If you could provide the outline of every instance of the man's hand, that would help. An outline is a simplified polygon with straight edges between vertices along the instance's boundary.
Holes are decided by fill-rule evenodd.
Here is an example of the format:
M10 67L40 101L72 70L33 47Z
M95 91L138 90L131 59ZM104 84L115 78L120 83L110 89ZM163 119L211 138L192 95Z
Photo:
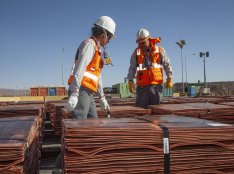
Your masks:
M74 110L78 102L78 93L77 92L73 92L70 96L66 104L66 108L69 112Z
M104 96L100 99L100 102L101 110L110 110L109 104L108 103Z
M167 78L166 83L166 88L172 88L173 87L173 83L172 78Z
M129 80L128 82L129 88L130 93L134 93L135 89L135 86L133 80Z

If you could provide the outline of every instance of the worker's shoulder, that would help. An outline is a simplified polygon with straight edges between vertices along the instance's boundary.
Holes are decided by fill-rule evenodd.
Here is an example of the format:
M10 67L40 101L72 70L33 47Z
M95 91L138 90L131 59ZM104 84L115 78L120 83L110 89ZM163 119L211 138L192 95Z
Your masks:
M160 45L154 45L158 47L160 47L158 48L165 50L163 49L165 48Z
M161 53L165 53L167 51L163 48L165 47L159 46L158 45L159 50Z
M91 38L86 38L83 42L83 44L88 44L95 45L95 41Z
M79 48L81 49L86 48L90 48L88 49L93 48L95 47L95 43L93 39L89 38L88 38L84 40L83 41L80 46Z

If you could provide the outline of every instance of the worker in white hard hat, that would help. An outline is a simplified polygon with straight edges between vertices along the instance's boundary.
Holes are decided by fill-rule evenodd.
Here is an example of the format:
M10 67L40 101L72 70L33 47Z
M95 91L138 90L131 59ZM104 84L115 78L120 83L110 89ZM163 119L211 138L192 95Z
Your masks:
M109 105L105 97L103 90L101 74L102 68L105 63L105 59L106 51L105 47L109 42L111 38L115 38L115 31L116 25L114 21L111 17L106 16L102 16L93 23L93 26L91 32L92 33L91 37L83 41L79 47L77 51L73 65L72 71L68 81L70 94L69 98L67 102L66 107L68 111L72 111L73 119L79 119L96 118L98 117L96 108L96 104L94 99L94 95L97 94L100 98L101 109L104 110L109 111L110 109ZM61 162L58 156L56 164L59 166L55 166L54 173L58 173L60 167L59 162ZM102 53L102 49L103 47L103 55Z
M165 50L162 47L155 45L160 42L161 38L152 38L148 30L144 29L140 29L137 33L137 37L136 42L138 46L133 53L131 57L129 69L127 78L129 79L128 84L129 82L129 91L134 94L135 88L134 79L136 74L136 106L144 108L147 108L148 105L155 105L160 104L161 96L162 98L163 70L164 70L167 77L166 84L166 88L170 88L173 86L172 77L172 67L168 56Z

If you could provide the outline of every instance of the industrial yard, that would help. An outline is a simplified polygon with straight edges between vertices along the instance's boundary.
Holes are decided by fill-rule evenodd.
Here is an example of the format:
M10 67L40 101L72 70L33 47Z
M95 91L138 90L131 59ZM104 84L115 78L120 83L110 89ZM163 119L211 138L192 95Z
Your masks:
M94 1L58 0L54 1L42 0L38 1L24 0L16 1L0 0L0 60L0 174L234 174L234 80L233 76L234 54L233 42L234 38L234 4L234 0L158 1L152 0L142 1L106 0Z
M54 166L57 155L62 153L63 165L65 173L87 173L93 171L108 173L135 173L148 173L152 172L161 173L168 171L172 173L217 173L230 174L234 172L233 164L234 160L234 97L230 96L216 97L209 96L193 97L186 96L182 97L164 97L160 105L153 105L146 109L135 107L135 98L109 98L108 101L111 106L111 117L107 119L107 113L100 110L98 99L97 104L99 119L82 120L78 121L72 120L72 114L65 109L65 100L48 98L43 101L36 100L32 101L22 101L14 102L10 101L0 102L0 125L1 133L0 137L1 147L0 164L4 169L3 173L33 173L50 174ZM168 145L165 150L165 145ZM16 156L13 154L20 154Z

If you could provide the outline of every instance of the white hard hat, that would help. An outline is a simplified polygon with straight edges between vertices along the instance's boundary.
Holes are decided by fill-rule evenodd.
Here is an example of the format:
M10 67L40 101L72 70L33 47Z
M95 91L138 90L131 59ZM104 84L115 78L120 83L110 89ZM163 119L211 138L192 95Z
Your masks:
M108 16L101 16L101 17L97 19L94 23L94 24L99 26L111 33L116 39L115 32L116 25L113 19Z
M141 28L143 29L140 29L137 33L137 38L136 42L139 43L140 43L144 41L150 37L150 34L148 30Z

